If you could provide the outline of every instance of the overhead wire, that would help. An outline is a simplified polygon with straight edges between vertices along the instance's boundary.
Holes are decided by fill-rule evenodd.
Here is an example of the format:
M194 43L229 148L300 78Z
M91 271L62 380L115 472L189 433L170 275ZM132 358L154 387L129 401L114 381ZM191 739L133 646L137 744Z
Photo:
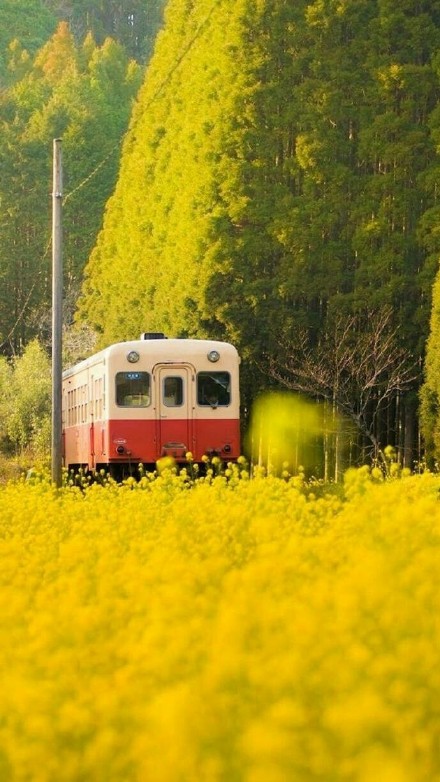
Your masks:
M28 306L30 300L39 280L43 273L43 267L41 267L35 277L30 289L13 325L8 334L0 345L0 349L4 347L10 342L12 346L12 338ZM42 261L44 261L48 254L52 241L52 237L48 241L42 257Z
M176 70L185 58L209 21L216 8L224 0L214 0L206 16L199 25L175 62L146 104L144 110L147 111L160 95L164 87L168 84ZM108 153L92 171L69 193L63 199L64 203L73 195L88 183L98 172L102 167L110 158L120 145L121 141L120 138L113 146Z
M147 111L157 99L166 85L168 84L175 72L188 54L206 26L215 10L223 0L214 0L207 14L198 27L167 74L144 107ZM112 147L107 154L84 179L63 197L63 203L65 203L80 190L87 185L108 161L121 144L120 138ZM28 294L12 328L4 340L0 344L0 349L11 342L13 336L26 311L30 300L44 269L40 269L35 278ZM50 237L43 255L42 260L44 261L47 255L52 242L52 237Z

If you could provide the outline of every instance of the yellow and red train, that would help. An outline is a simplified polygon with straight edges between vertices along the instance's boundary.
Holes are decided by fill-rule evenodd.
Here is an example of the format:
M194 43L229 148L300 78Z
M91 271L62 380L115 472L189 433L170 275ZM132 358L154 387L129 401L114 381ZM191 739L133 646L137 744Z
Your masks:
M178 462L185 463L189 451L196 463L216 455L225 461L234 460L240 455L239 390L239 355L232 344L213 340L167 339L163 334L146 333L138 340L114 344L63 372L63 453L65 467L93 471L105 468L118 475L130 472L139 464L152 465L163 456L171 456Z

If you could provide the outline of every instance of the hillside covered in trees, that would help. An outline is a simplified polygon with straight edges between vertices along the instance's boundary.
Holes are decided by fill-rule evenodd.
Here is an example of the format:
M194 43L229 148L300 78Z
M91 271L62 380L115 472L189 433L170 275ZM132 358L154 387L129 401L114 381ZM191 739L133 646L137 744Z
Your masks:
M35 335L45 341L49 340L50 308L52 140L56 137L63 137L65 239L64 246L66 322L71 320L84 267L101 225L104 206L115 185L122 139L126 131L134 99L142 82L147 38L156 34L163 0L144 2L42 2L38 0L16 0L2 3L0 9L0 332L1 351L9 356L20 352ZM138 58L128 37L129 32L136 36L139 46Z
M396 444L410 463L417 452L417 400L431 305L431 288L438 263L438 189L440 2L405 0L398 4L384 0L248 1L169 0L165 24L139 96L124 145L118 184L106 210L103 229L88 264L79 313L101 334L101 344L135 335L144 328L164 330L175 335L220 336L235 341L246 360L249 393L272 381L327 401L355 423L365 445Z
M61 21L66 21L77 43L81 43L90 32L99 46L108 37L114 38L123 46L127 54L140 62L145 62L150 56L157 31L161 27L164 0L85 0L2 0L0 8L0 82L7 81L9 60L7 50L10 42L17 38L29 56L33 56L55 31L57 24Z
M62 135L65 155L65 214L66 320L77 306L77 319L96 331L99 345L134 336L144 330L163 330L174 336L211 336L233 340L242 354L245 405L263 388L273 384L306 393L355 425L351 459L393 444L409 465L420 455L418 394L422 383L433 287L440 251L438 192L440 133L440 0L314 0L196 0L167 0L164 23L144 75L143 68L160 24L164 2L19 0L33 26L6 39L16 5L9 0L0 9L1 48L0 155L3 176L0 185L0 335L3 353L19 352L34 336L46 336L49 287L49 199L52 137ZM430 387L424 397L424 422L436 415L436 390Z

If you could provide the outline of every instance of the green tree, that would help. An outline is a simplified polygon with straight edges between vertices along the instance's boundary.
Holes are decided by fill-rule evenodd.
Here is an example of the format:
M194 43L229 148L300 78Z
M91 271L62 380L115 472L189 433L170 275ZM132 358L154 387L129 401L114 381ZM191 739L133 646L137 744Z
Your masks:
M22 356L15 358L9 368L4 357L0 363L0 378L1 400L0 411L1 431L17 455L22 454L27 449L31 449L36 455L48 454L50 443L51 391L51 376L50 361L44 349L37 341L32 341L26 348Z
M101 233L87 265L80 314L98 330L102 344L151 328L183 335L214 335L233 339L257 376L268 382L268 357L282 363L300 331L307 334L308 348L321 357L326 338L339 316L365 323L368 311L392 312L391 328L399 355L405 355L408 367L422 356L428 327L429 303L427 295L434 271L426 250L429 232L423 229L423 218L436 205L432 187L438 162L431 119L440 95L434 56L440 44L439 2L403 2L397 7L387 0L318 0L314 2L273 0L189 4L183 0L171 0L125 141L117 187L107 205ZM389 440L411 454L415 419L415 402L420 373L410 388L391 383L394 389L378 411L372 402L365 411L367 429L382 447Z
M432 467L440 459L440 352L438 348L440 336L440 278L438 274L433 289L433 299L430 326L430 332L427 344L424 382L420 394L420 406L421 430L423 435L427 462Z
M13 69L9 68L10 58L8 48L12 40L18 40L23 48L32 56L52 34L56 26L56 17L41 0L2 0L0 7L0 87L14 78Z
M419 224L419 237L427 256L424 268L420 272L422 296L425 308L431 305L430 331L426 349L426 359L424 367L424 383L421 390L420 399L421 428L423 434L427 460L431 466L440 458L440 352L438 347L440 320L440 277L438 271L438 262L440 255L440 205L438 187L440 169L437 155L431 166L425 171L422 181L426 194L425 198L428 207L424 212ZM440 152L440 107L438 103L428 118L432 138L438 153ZM437 52L433 58L433 65L438 78L440 74L440 58Z
M57 0L46 0L46 4L58 17L67 21L77 41L81 42L89 31L100 45L109 37L118 41L124 48L128 56L135 58L139 62L144 61L150 56L155 37L162 22L162 17L165 0L65 0L61 3Z
M78 49L66 24L62 22L52 38L37 54L29 72L6 91L0 101L2 179L0 183L0 223L2 227L0 241L0 340L3 350L13 354L21 351L26 342L36 335L48 339L50 290L50 196L53 138L62 137L65 176L63 220L65 228L64 244L65 290L70 309L78 292L82 270L98 232L105 202L111 193L117 175L120 141L128 122L132 100L138 89L141 76L140 66L129 60L121 45L109 39L99 48L90 37Z
M10 445L7 428L7 419L10 412L10 393L12 370L10 363L4 356L0 356L0 451L6 453Z

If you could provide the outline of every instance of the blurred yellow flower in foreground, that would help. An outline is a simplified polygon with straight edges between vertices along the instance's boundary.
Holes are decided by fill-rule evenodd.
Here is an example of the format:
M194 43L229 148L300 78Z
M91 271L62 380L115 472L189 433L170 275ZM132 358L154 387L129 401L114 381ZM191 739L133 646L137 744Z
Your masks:
M3 782L269 782L439 782L440 688L440 567L440 478L429 474L378 481L367 468L347 473L344 496L317 486L311 495L303 480L249 475L244 461L229 468L229 479L213 472L189 485L187 475L179 476L169 464L156 477L126 484L55 490L45 483L8 485L0 489L0 777Z

